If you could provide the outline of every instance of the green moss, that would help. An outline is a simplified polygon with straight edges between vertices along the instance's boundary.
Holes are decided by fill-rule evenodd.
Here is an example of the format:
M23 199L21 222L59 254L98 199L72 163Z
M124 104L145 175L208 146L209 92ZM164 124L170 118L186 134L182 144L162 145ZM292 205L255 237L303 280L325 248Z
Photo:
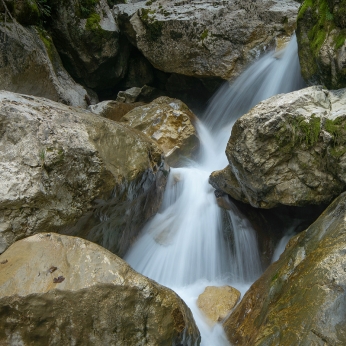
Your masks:
M162 33L163 23L156 20L155 12L154 10L146 9L142 9L140 16L140 18L145 26L146 28L146 34L148 39L154 41L156 41L161 37Z
M316 116L312 115L308 122L305 118L297 120L298 128L301 132L302 136L300 138L300 142L304 141L305 142L307 146L311 146L315 144L318 141L321 129L321 121L319 117L314 117Z
M335 48L337 49L341 48L344 44L346 39L346 30L342 30L335 38L334 42L335 44Z
M93 13L87 18L86 25L86 29L91 31L95 31L102 30L100 24L99 24L101 19L99 15L97 13Z
M337 159L339 158L346 153L346 118L338 117L340 118L334 119L336 120L326 119L324 126L326 131L331 134L333 139L331 145L329 149L330 154Z
M41 40L44 44L50 60L53 62L54 56L54 46L53 42L51 38L48 34L46 30L45 30L40 27L38 27L36 28Z
M99 0L80 0L80 17L86 19L90 17L91 15L95 13L95 7Z
M206 28L201 35L200 38L202 41L208 36L208 31Z

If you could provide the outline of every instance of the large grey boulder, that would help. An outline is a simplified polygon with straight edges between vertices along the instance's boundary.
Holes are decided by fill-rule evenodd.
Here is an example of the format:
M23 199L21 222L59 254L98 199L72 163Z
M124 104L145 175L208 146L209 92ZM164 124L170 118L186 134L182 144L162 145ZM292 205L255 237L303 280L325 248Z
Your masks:
M271 208L280 204L294 206L328 203L346 189L346 129L346 89L335 91L324 90L320 87L312 87L287 94L278 95L262 102L236 121L226 149L229 165L222 171L213 172L210 178L210 182L214 187L227 193L236 199L249 203L253 206L263 208Z
M0 256L0 344L12 346L19 345L25 346L68 345L122 345L155 345L159 346L184 345L198 346L200 339L199 333L190 310L174 292L139 274L133 270L120 258L94 243L78 238L51 233L43 233L18 241Z
M5 90L48 98L54 101L61 102L69 105L78 106L83 108L87 107L86 97L94 101L98 101L80 85L73 80L64 68L50 36L44 30L33 27L24 27L17 23L8 23L5 25L0 25L0 88Z
M309 228L292 239L278 261L272 264L261 277L253 284L240 303L229 317L224 324L225 331L232 344L246 346L256 346L299 345L303 346L318 345L332 345L341 346L346 344L346 274L345 254L346 232L345 216L346 212L346 194L342 193Z
M256 1L238 0L224 1L198 0L186 1L158 0L118 5L114 7L115 14L118 18L122 29L134 45L138 48L154 67L162 71L196 77L220 77L224 79L229 79L237 76L252 61L271 45L275 46L276 37L291 35L294 30L299 4L292 0Z
M52 34L53 40L61 57L65 67L75 80L82 82L82 84L98 90L113 87L126 74L129 52L129 46L127 40L121 42L120 31L106 0L90 1L81 0L69 1L53 0L49 2L52 10L49 29Z
M69 107L49 100L6 92L0 92L0 253L15 241L38 232L49 231L62 232L80 236L95 242L118 254L123 255L146 221L158 210L165 185L167 173L163 166L162 152L154 142L138 131L126 126L93 114L78 108Z

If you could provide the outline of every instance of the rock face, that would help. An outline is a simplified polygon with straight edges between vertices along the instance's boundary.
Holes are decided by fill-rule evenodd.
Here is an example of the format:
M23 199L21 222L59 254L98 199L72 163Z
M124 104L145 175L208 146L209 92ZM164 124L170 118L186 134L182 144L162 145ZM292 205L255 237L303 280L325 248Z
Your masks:
M11 246L0 258L0 271L0 345L69 345L73 344L84 345L198 345L200 340L199 333L189 308L185 304L174 292L139 274L117 256L97 245L79 238L63 236L52 233L42 233L19 241Z
M45 31L32 27L25 28L19 24L7 23L6 26L0 24L0 88L9 91L44 97L70 105L86 108L87 104L84 97L89 94L83 87L75 83L63 67L59 56L51 39ZM91 94L88 97L96 101Z
M345 139L346 109L346 89L329 92L318 87L312 87L284 95L275 96L254 107L250 112L238 119L233 128L231 136L226 149L229 165L225 170L211 173L210 182L214 187L227 193L236 199L249 203L255 207L266 208L271 208L280 204L294 206L301 206L311 204L321 204L329 202L343 191L346 186L346 143Z
M219 77L227 79L237 76L245 67L270 45L275 45L275 37L291 35L294 29L299 4L293 0L255 1L236 0L219 2L208 0L178 1L168 0L153 1L139 2L115 6L114 11L119 18L120 26L134 45L138 48L154 67L162 71L196 77Z
M305 80L310 84L323 84L330 89L337 89L346 87L346 0L325 0L315 1L305 0L299 12L297 24L297 37L302 74Z
M182 101L165 97L161 97L148 104L134 109L125 115L121 120L130 126L141 131L157 142L164 152L168 164L173 167L179 165L180 159L192 157L196 152L199 147L199 140L195 129L193 123L197 121L196 117Z
M198 297L197 304L198 306L211 321L215 322L219 322L223 320L231 311L238 302L241 296L240 292L236 289L230 286L217 287L211 286L207 286L204 292Z
M154 142L136 130L77 108L68 107L48 100L1 91L0 99L0 253L15 241L38 232L49 231L57 231L80 236L96 242L122 256L144 223L158 210L165 185L167 173L163 168L162 152Z
M144 104L140 102L130 103L119 102L110 100L109 101L105 101L92 105L88 108L92 113L97 114L108 119L110 119L116 121L120 121L121 118L130 111L137 107L141 106Z
M346 194L342 193L328 208L312 226L291 240L279 260L271 265L258 281L254 283L236 308L223 325L230 341L235 345L252 346L267 345L346 345L346 299L345 250L346 234L345 230Z
M118 27L107 3L106 0L77 0L72 3L58 0L54 0L50 2L52 9L52 13L50 23L50 28L54 42L63 61L65 67L75 80L81 82L88 87L98 89L110 88L116 84L126 73L129 50L127 41L122 42L120 36Z

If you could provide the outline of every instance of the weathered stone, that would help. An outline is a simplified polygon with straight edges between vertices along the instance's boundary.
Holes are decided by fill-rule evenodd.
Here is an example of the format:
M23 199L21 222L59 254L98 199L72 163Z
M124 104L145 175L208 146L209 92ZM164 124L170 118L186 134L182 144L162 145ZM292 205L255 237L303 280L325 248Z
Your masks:
M297 24L297 37L302 75L308 84L322 84L331 89L338 89L346 86L346 0L340 0L336 1L330 0L323 0L315 1L305 0L300 9Z
M0 345L40 345L158 345L198 345L200 340L199 333L190 310L174 292L135 272L121 259L98 245L79 238L64 236L52 233L43 233L15 242L0 258L0 270Z
M116 101L119 102L128 103L132 103L136 102L141 92L141 88L137 87L133 87L124 91L121 91L118 93Z
M110 119L116 121L120 121L121 118L130 111L137 107L144 105L145 104L141 102L127 103L121 102L109 100L110 101L105 101L92 105L88 108L92 113L97 114L108 119Z
M114 11L119 18L120 25L132 43L138 48L154 67L162 71L196 77L220 77L225 80L238 76L245 67L271 45L275 45L275 37L291 35L294 30L299 4L293 0L255 1L240 0L226 1L197 0L189 1L158 0L119 5L114 7Z
M179 165L182 159L191 157L196 154L199 147L199 140L193 124L197 119L185 104L179 100L166 97L160 97L147 105L135 108L124 116L121 120L130 126L141 131L157 142L164 152L168 164L173 167Z
M328 92L320 87L311 87L284 95L279 95L262 102L245 115L238 119L233 127L231 136L226 149L226 153L230 166L223 171L214 172L209 179L214 187L227 193L236 199L247 202L256 207L271 208L280 204L295 206L327 203L340 194L346 187L346 135L345 131L346 117L346 89Z
M52 0L50 4L52 8L52 15L50 21L50 30L52 33L53 40L59 52L65 67L75 80L80 81L88 87L100 90L112 87L118 83L126 74L129 53L129 46L126 40L122 41L118 26L106 1L106 0L91 1L77 0L72 3L68 1Z
M232 310L238 302L240 298L241 294L238 290L230 286L215 287L213 286L207 286L202 294L200 294L197 300L197 305L210 320L214 322L219 322L223 320Z
M52 100L75 106L86 108L87 104L85 97L86 96L94 102L98 100L93 95L88 93L81 85L75 83L63 67L59 56L49 35L41 29L31 27L25 28L19 24L7 23L6 26L0 24L0 88L4 90L48 98Z
M163 167L162 152L154 142L138 131L126 126L98 116L84 110L63 105L44 99L6 92L0 92L0 253L15 241L38 232L49 231L62 232L80 236L96 242L118 254L123 255L146 221L158 210L165 185L167 173Z
M346 345L346 293L345 256L346 228L345 220L346 208L346 194L344 193L335 200L314 224L291 240L279 260L271 265L262 276L252 286L224 324L224 328L231 343L235 345L261 346L292 345Z

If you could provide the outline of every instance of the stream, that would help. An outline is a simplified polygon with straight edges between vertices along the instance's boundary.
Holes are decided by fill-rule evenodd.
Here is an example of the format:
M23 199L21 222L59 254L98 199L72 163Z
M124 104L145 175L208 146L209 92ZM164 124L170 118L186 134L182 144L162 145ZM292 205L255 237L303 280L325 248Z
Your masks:
M285 49L279 52L269 52L254 63L232 84L225 83L213 97L208 108L201 117L196 127L201 143L201 154L197 161L186 160L182 168L171 168L162 205L158 213L147 223L138 239L125 256L125 260L138 272L174 290L190 307L202 337L201 345L207 346L214 345L218 346L229 345L220 323L211 326L196 305L197 298L207 286L217 286L230 285L238 289L243 295L253 282L260 276L264 269L261 265L256 235L250 224L241 214L235 206L231 211L224 211L217 205L213 188L208 182L209 175L214 171L225 168L228 163L224 152L234 122L242 115L259 102L279 93L285 93L305 87L300 74L296 40L294 36ZM276 259L283 250L283 244L288 241L290 235L286 235L275 252ZM232 245L226 235L232 232Z

